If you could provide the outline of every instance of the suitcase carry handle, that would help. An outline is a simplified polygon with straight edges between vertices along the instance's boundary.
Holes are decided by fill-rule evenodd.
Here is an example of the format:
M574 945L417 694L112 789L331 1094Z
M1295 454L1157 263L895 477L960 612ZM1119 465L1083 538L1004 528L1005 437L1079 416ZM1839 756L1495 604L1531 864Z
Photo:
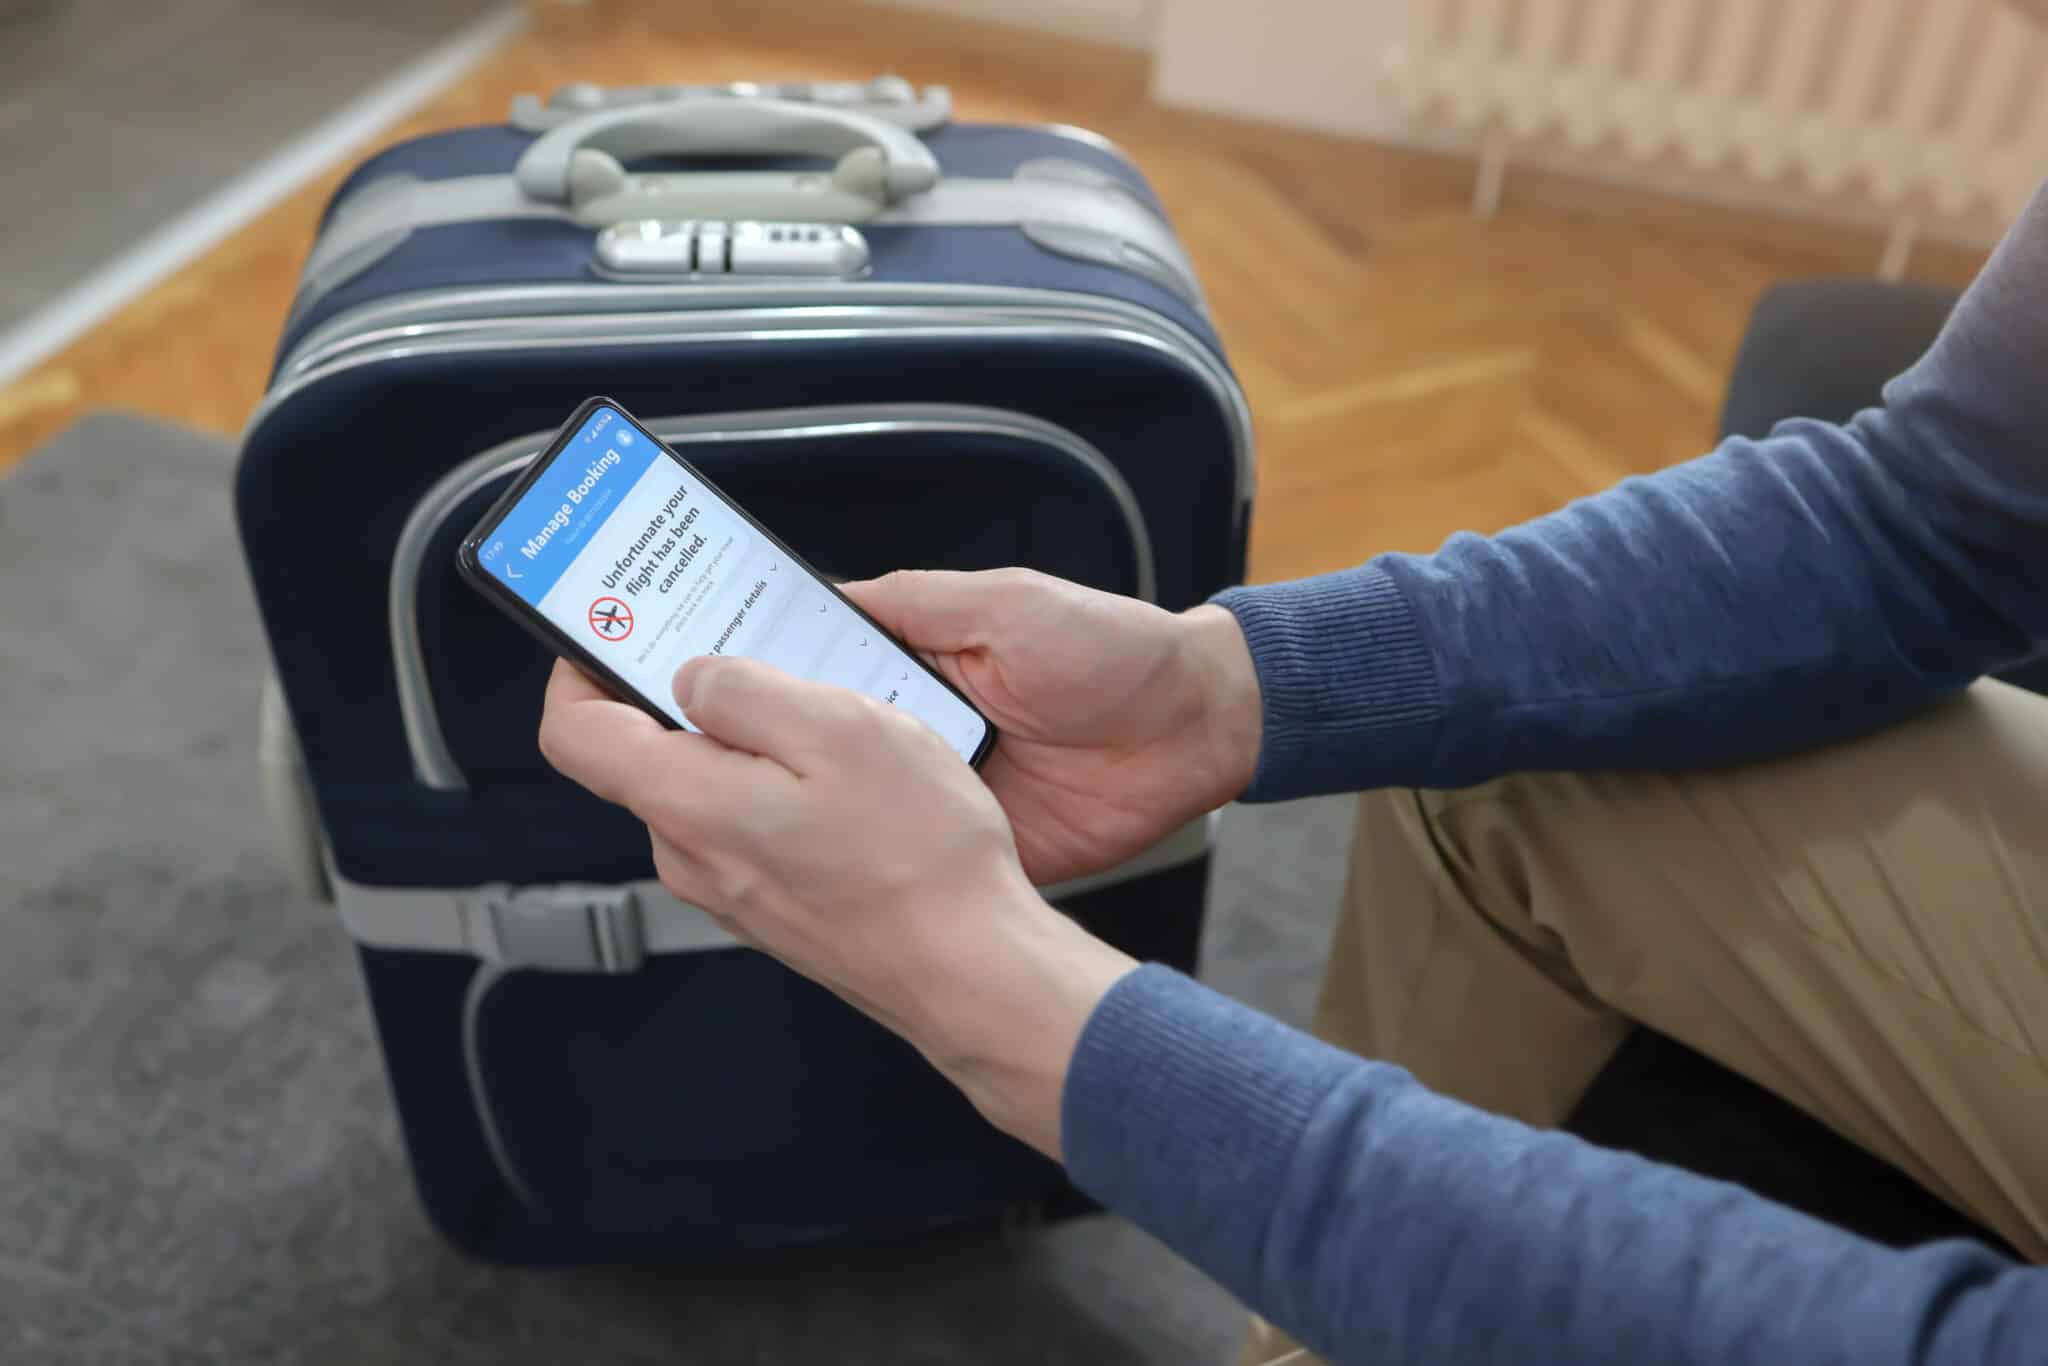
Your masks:
M866 81L750 82L704 85L666 84L608 87L589 82L575 82L559 87L545 100L531 93L515 96L508 120L522 131L538 134L594 112L702 99L770 99L851 109L924 134L945 125L951 118L951 92L944 86L928 86L922 92L902 77L885 74Z
M840 159L831 179L836 188L872 201L876 209L933 188L941 178L938 163L927 147L909 130L865 114L831 106L762 99L706 99L627 107L597 112L543 133L521 156L514 174L526 196L547 202L574 204L584 187L602 193L616 192L626 180L619 161L646 156L807 155Z

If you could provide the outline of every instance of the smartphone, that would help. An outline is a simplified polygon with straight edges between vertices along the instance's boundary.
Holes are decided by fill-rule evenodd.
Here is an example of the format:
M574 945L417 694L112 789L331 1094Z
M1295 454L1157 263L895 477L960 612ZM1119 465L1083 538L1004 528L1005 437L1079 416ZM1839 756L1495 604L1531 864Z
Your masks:
M680 664L697 655L723 654L762 660L804 679L848 687L910 712L944 739L968 764L978 766L995 743L994 727L959 691L896 640L679 455L608 398L592 398L580 406L554 440L482 519L458 549L458 571L486 598L610 690L671 728L694 729L673 700L671 682Z

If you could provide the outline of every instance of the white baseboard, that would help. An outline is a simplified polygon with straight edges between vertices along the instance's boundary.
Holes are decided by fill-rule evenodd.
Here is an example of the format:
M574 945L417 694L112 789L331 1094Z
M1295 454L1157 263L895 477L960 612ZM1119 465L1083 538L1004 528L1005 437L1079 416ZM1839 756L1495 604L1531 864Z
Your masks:
M166 223L14 327L0 334L0 386L10 382L358 148L382 129L450 86L527 25L526 6L514 0L473 22L290 143L223 186L204 201Z

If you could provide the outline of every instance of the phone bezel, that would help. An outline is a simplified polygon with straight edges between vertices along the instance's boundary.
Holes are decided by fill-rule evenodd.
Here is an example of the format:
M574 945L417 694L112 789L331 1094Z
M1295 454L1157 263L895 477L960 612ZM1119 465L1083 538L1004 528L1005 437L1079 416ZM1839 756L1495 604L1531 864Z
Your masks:
M556 435L462 540L456 553L458 573L472 587L557 654L570 660L619 698L651 716L669 730L682 727L582 644L480 565L479 548L494 535L495 528L582 429L594 411L607 406L617 414L788 557L798 567L954 695L981 721L985 734L968 764L977 770L994 747L998 733L992 722L952 683L862 609L721 488L614 399L596 395L580 404Z

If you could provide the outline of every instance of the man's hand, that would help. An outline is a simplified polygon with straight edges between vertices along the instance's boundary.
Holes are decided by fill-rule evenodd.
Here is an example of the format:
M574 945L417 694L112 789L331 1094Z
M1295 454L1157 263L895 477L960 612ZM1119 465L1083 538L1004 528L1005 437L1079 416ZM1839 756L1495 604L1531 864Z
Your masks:
M1008 814L1024 869L1036 883L1051 883L1103 869L1136 854L1187 821L1236 797L1250 782L1258 756L1262 718L1257 678L1242 634L1229 612L1209 605L1179 614L1021 569L981 573L908 571L843 586L848 596L916 651L921 651L992 720L1002 735L982 774Z
M741 937L829 988L911 1042L957 1083L992 1121L1057 1157L1060 1098L1068 1062L1094 1004L1133 961L1082 931L1040 899L1023 873L1004 813L986 786L935 733L907 714L851 691L805 682L748 659L699 657L677 672L675 697L700 734L669 730L632 706L614 700L566 663L558 663L549 687L539 742L550 763L600 796L624 805L649 826L657 869L666 888L704 909Z

